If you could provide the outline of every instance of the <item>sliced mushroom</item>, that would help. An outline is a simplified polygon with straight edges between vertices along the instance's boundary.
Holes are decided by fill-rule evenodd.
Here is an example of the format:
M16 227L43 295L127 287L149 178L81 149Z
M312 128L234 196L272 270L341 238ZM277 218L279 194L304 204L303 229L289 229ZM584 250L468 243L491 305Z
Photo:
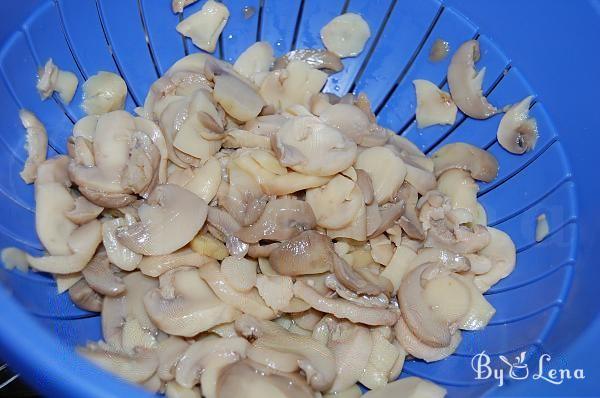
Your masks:
M223 186L220 190L219 197L219 204L227 210L230 215L232 215L241 226L247 226L255 222L261 215L266 205L268 198L262 191L260 186L253 176L250 175L234 163L228 164L228 184Z
M160 342L157 350L157 354L159 362L157 373L161 380L166 381L171 381L175 379L175 368L177 363L190 344L180 337L170 336L168 338Z
M427 362L433 362L438 361L447 357L453 353L461 342L462 338L460 330L458 330L451 336L450 345L443 347L432 347L420 341L406 324L402 317L400 317L394 327L395 335L400 344L405 348L408 353L416 358L422 359Z
M353 57L358 55L363 49L371 34L369 26L365 20L358 14L348 12L334 18L320 30L321 41L322 40L326 48L341 57Z
M499 144L508 151L515 154L521 154L534 149L538 138L538 131L536 118L529 118L529 109L533 96L528 96L520 102L509 108L501 120L497 132L497 139Z
M108 257L104 250L99 250L82 271L83 276L91 288L102 295L109 296L115 296L125 292L125 286L121 278L112 271L110 265Z
M193 171L193 175L190 180L185 183L184 187L194 193L201 198L207 203L210 203L217 193L218 188L221 182L221 176L219 162L213 157L211 157L199 168Z
M84 197L80 196L74 201L75 207L64 214L65 216L74 223L81 225L86 223L94 219L104 210L103 207L98 206L92 203Z
M389 304L389 300L387 296L382 293L375 295L358 294L344 286L342 283L340 283L334 274L329 274L325 279L325 285L330 289L336 292L338 296L348 301L356 304L360 306L370 308L370 307L377 308L387 308Z
M431 222L431 227L428 232L425 244L426 247L435 247L445 249L460 254L476 253L490 244L491 236L489 231L484 225L476 224L471 227L464 225L449 225L446 220L440 220Z
M386 237L381 235L370 239L369 241L371 248L371 255L373 259L376 263L386 266L388 265L394 253L394 250L391 241Z
M272 254L274 250L280 246L280 243L273 243L265 245L256 244L250 245L248 251L247 255L252 258L258 259L259 258L268 258Z
M245 256L248 251L249 246L236 235L241 227L233 217L228 213L221 209L210 206L208 212L207 220L211 227L212 226L216 228L219 233L223 234L227 249L231 255L241 258Z
M272 141L273 147L282 165L304 174L318 176L330 176L348 168L352 165L356 157L356 144L347 138L338 130L328 126L312 116L302 116L293 118L281 126L279 132Z
M201 255L213 258L220 261L227 257L229 253L228 249L222 241L214 237L208 232L204 233L200 232L190 243L192 250Z
M434 163L435 176L438 177L447 170L454 169L460 169L468 171L474 179L489 182L495 179L497 175L499 166L495 157L488 152L467 143L452 143L444 146L434 153L431 157Z
M131 355L117 350L102 343L90 343L84 348L77 348L78 353L82 355L97 365L118 375L128 381L139 383L144 382L154 375L158 366L158 360L154 351L146 350L139 350Z
M360 273L356 271L342 258L335 253L333 256L333 265L332 269L337 279L347 288L358 294L377 295L384 293L390 294L392 290L392 286L390 282L382 278L379 278L376 284L367 279Z
M295 61L302 61L309 64L312 67L316 69L322 69L329 70L333 72L339 72L344 68L339 57L334 53L330 51L322 49L299 49L297 50L293 50L278 58L275 62L273 69L285 69L290 62Z
M89 115L99 115L124 108L125 99L127 94L127 86L124 80L119 75L109 72L102 71L88 78L83 85L83 98L82 109Z
M318 274L329 271L333 266L333 253L331 243L328 237L315 231L305 231L291 239L283 242L270 253L269 261L274 270L281 275L296 276L310 274Z
M392 397L415 398L444 398L447 392L445 388L440 387L433 383L418 377L407 377L388 384L385 386L379 389L369 391L363 396L366 398L383 398Z
M480 255L487 257L492 261L492 267L490 271L484 274L475 276L473 281L477 287L481 292L485 292L493 285L510 274L514 269L516 261L516 251L515 246L511 238L504 232L495 228L488 227L488 231L490 235L490 240L489 244L479 251Z
M158 277L168 271L183 266L190 266L199 267L211 260L209 257L199 254L193 250L187 248L183 248L170 254L159 256L144 256L138 265L141 272L146 275L153 277Z
M224 28L230 15L229 11L225 5L212 0L208 0L202 7L201 10L193 14L182 21L176 26L177 31L183 35L190 38L196 46L208 52L214 52L220 35Z
M251 80L258 74L264 73L269 71L275 59L273 55L273 49L269 42L261 41L253 44L240 54L233 66L233 69L241 75Z
M117 231L117 239L124 245L137 253L145 255L162 255L171 253L183 246L193 239L203 225L207 217L208 207L204 201L194 194L178 186L169 184L165 185L158 185L147 199L146 203L142 204L138 210L140 221L130 226L120 227Z
M179 267L160 276L160 288L149 291L144 297L144 305L150 319L163 331L171 335L191 337L210 329L215 326L224 323L233 321L239 314L235 308L220 301L203 279L201 279L196 268L186 267Z
M248 259L229 256L222 260L220 269L228 284L229 284L235 289L241 292L249 292L257 283L257 262Z
M487 98L482 95L482 84L486 68L484 67L477 73L474 68L475 62L479 60L480 54L479 42L476 40L469 40L461 45L453 56L448 71L447 78L452 98L460 110L467 115L476 119L486 119L498 113L498 109L488 102Z
M393 325L396 323L398 316L394 311L381 308L367 308L349 302L343 299L331 298L322 295L303 281L297 280L294 285L294 292L295 296L303 300L317 310L323 312L332 314L338 318L344 318L356 323L363 323L369 325Z
M70 298L76 306L85 310L96 312L102 312L102 296L90 287L86 281L81 279L68 289Z
M361 146L369 147L382 145L388 140L388 131L371 122L367 114L358 107L351 103L347 104L341 102L327 107L321 112L319 117L324 123L341 131L345 136Z
M330 388L336 375L336 369L335 358L333 354L326 346L309 336L303 336L295 334L289 332L279 325L273 322L256 319L248 315L244 315L235 322L236 330L246 337L253 337L257 338L255 344L259 344L263 347L286 353L298 355L302 358L298 362L298 366L305 372L307 381L313 388L319 391L324 391Z
M270 201L266 206L264 211L258 220L251 226L242 228L235 234L243 241L249 243L257 243L262 239L275 240L279 241L289 239L297 235L303 231L314 228L316 222L314 214L310 206L306 202L295 199L276 199Z
M66 104L70 103L75 93L78 83L78 79L74 73L67 71L60 70L53 62L51 57L46 63L43 69L40 68L38 81L36 87L43 101L44 100L51 96L54 91L58 92L62 102Z
M406 168L403 161L388 148L382 147L374 147L366 149L360 153L356 160L354 167L365 171L371 179L373 185L375 198L378 204L383 204L389 201L395 192L399 189L403 182L406 175Z
M337 175L325 185L321 187L307 190L305 199L312 209L318 226L329 229L339 229L348 226L355 219L358 212L364 205L364 200L360 188L351 180L341 175Z
M293 289L292 291L293 283L292 278L288 276L276 276L258 275L256 283L256 286L260 295L265 301L267 305L276 311L284 310L289 306L293 296Z
M68 238L78 226L66 217L66 212L70 211L74 206L75 202L68 190L61 182L53 182L41 183L38 178L35 191L36 209L35 217L36 221L36 232L42 244L50 255L69 255L71 251L68 246Z
M430 81L418 79L412 81L415 87L417 104L416 113L416 119L418 128L425 128L434 125L453 125L456 119L457 107L448 93L443 91Z
M196 2L198 0L172 0L172 11L175 13L182 13L184 8L187 6L192 4Z
M391 336L391 328L386 326L384 327L377 327L370 330L370 336L372 340L372 349L366 366L363 373L358 380L369 389L377 389L385 386L388 382L391 370L400 354L399 350L389 341Z
M115 265L125 271L133 271L140 263L143 256L133 251L121 243L117 238L117 232L118 228L133 225L136 221L132 215L127 214L123 217L102 221L102 232L103 244L106 250L109 260Z
M26 142L25 146L28 156L20 175L23 180L28 184L32 183L36 180L38 167L42 163L46 160L48 141L47 133L45 127L33 113L25 109L20 109L19 114L21 122L26 131Z

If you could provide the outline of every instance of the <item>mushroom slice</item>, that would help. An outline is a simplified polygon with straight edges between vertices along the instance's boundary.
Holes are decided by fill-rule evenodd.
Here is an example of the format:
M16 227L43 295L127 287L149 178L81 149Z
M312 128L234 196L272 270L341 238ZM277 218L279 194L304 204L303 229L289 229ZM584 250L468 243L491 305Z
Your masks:
M406 175L406 167L404 163L391 149L383 147L374 147L366 149L359 154L356 160L354 167L365 171L371 179L373 186L375 199L379 205L383 204L389 201L395 192L399 189L403 182Z
M319 119L327 125L339 130L347 137L358 144L363 145L366 136L370 134L371 123L367 115L359 108L351 104L338 103L328 107L321 112ZM381 144L385 143L386 137Z
M29 269L29 264L27 261L26 252L18 248L14 247L6 247L2 249L0 256L1 256L1 260L6 269L10 270L13 269L17 269L23 272L27 272Z
M297 279L293 288L295 296L303 300L316 310L331 314L338 318L344 318L356 323L361 323L369 325L393 325L398 321L398 316L395 311L381 308L367 308L349 302L343 299L325 297L304 282Z
M130 249L121 243L117 238L117 232L118 228L132 225L136 223L135 217L127 213L124 217L102 221L102 234L104 249L105 247L110 262L125 271L133 271L140 263L143 256Z
M356 183L360 189L363 196L364 202L367 206L368 205L372 204L374 200L374 191L372 182L370 177L366 171L359 169L356 172L357 178Z
M453 125L456 119L457 107L448 93L440 89L430 81L418 79L412 81L415 87L417 104L416 115L416 119L418 128L425 128L434 125Z
M372 341L372 349L366 366L363 373L358 380L369 389L375 389L383 387L387 384L391 370L401 352L388 340L391 336L391 329L388 327L377 327L371 329L370 333Z
M190 345L187 341L179 337L173 336L169 336L168 338L160 342L157 350L157 354L159 362L157 373L161 380L166 381L170 381L175 379L175 367L180 358Z
M498 113L498 109L488 102L487 98L482 95L482 84L486 68L484 67L479 72L475 72L474 65L480 56L480 49L478 40L469 40L461 45L453 56L448 71L447 78L452 98L460 110L467 115L476 119L486 119Z
M269 71L274 61L273 50L271 44L265 41L261 41L253 44L240 54L233 66L233 69L241 75L251 80L254 80L255 75Z
M68 190L62 183L56 182L52 182L42 183L37 181L35 191L36 211L35 215L36 223L36 232L41 242L50 255L67 255L71 253L68 244L68 237L78 226L66 217L66 212L70 211L74 206L74 200Z
M211 260L209 257L199 254L193 250L188 248L184 248L170 254L158 256L144 256L138 265L141 272L147 276L158 277L168 271L183 266L190 266L199 267Z
M381 283L373 283L369 280L365 279L363 275L357 272L342 258L336 254L333 254L333 265L332 269L337 279L347 288L358 294L377 295L384 293L390 293L392 289L392 286L389 281L381 280Z
M490 243L491 237L489 230L483 225L476 224L471 227L464 225L451 225L445 220L432 221L425 243L425 247L433 247L445 249L460 254L467 254L477 252L486 247Z
M447 170L454 169L460 169L468 171L474 179L489 182L496 178L498 171L498 163L494 156L488 152L467 143L452 143L444 146L434 153L431 158L434 163L434 169L436 177L438 177Z
M164 393L167 398L201 398L202 396L199 387L190 388L186 388L180 385L176 382L168 382L166 384Z
M235 308L220 301L203 279L201 279L196 268L186 267L179 267L160 276L160 288L149 291L144 297L144 305L150 319L163 331L171 335L191 337L208 330L217 325L232 321L240 314Z
M144 382L154 375L158 366L158 359L154 351L141 349L130 355L113 348L101 342L99 343L89 343L86 347L77 349L78 353L82 355L97 365L111 372L116 374L126 380L137 383Z
M389 263L394 253L394 250L391 241L386 237L381 235L370 239L369 241L371 248L371 256L375 262L385 266Z
M187 6L192 4L196 2L198 0L172 0L172 11L175 13L182 13L184 8Z
M225 185L220 190L219 197L219 204L232 215L241 226L247 226L255 222L260 216L266 205L268 197L262 191L260 186L253 176L250 175L234 163L228 164L228 180L229 184Z
M209 227L212 226L220 233L224 236L225 243L228 250L231 255L241 258L245 256L248 251L249 246L238 237L235 235L241 228L235 219L228 213L221 209L210 206L208 212L207 220L209 224Z
M216 366L234 363L246 357L246 353L250 345L246 339L240 337L222 338L211 336L199 340L189 346L176 365L176 381L184 387L191 388L200 381L200 375L206 372L208 368ZM203 391L206 389L205 383L201 383Z
M407 352L416 358L422 359L427 362L434 362L445 358L451 355L456 350L462 339L460 330L456 330L454 334L451 336L450 345L443 347L432 347L419 340L407 325L402 317L400 317L394 327L395 335L397 339Z
M328 126L315 117L309 116L299 116L291 119L282 125L278 133L272 140L273 149L282 165L304 174L318 176L330 176L342 171L353 165L357 151L357 145L347 138L338 130Z
M19 114L21 122L26 131L26 142L25 146L28 156L20 175L23 180L28 184L32 183L36 180L38 167L42 163L46 160L48 141L47 133L45 127L33 113L25 109L20 109Z
M324 228L333 229L339 229L347 226L352 223L361 207L364 207L364 200L360 188L350 179L341 175L337 175L322 187L310 189L306 191L306 201L312 209L317 221L317 225Z
M285 69L290 62L295 61L301 61L306 63L316 69L323 69L335 72L339 72L344 68L338 55L330 51L322 49L299 49L297 50L293 50L276 59L273 69Z
M288 306L293 296L293 289L292 291L293 283L292 278L288 276L267 276L262 274L257 276L256 286L260 295L264 300L267 305L276 311L282 310Z
M201 255L213 258L220 261L227 257L229 254L227 247L218 239L214 237L208 232L204 233L200 232L190 243L190 246L192 250Z
M84 224L96 218L104 209L104 208L96 205L92 203L83 196L79 196L74 202L75 206L74 208L65 213L65 216L74 223L80 225Z
M68 289L69 296L75 305L80 308L88 311L95 312L102 312L102 296L90 287L86 281L81 279Z
M236 290L228 284L223 273L220 271L218 262L209 262L200 268L198 272L201 278L205 280L219 299L225 303L234 307L247 314L250 314L262 319L271 319L275 317L276 313L270 308L266 304L255 288L247 292L240 292Z
M296 373L289 373L279 372L266 368L260 367L260 365L252 361L244 360L223 368L219 376L217 384L217 396L220 398L237 398L242 396L248 398L280 397L283 398L310 398L314 397L314 392L302 378Z
M252 225L248 227L244 227L237 231L236 236L246 243L257 243L263 239L280 241L289 239L299 234L300 232L314 228L316 224L315 217L310 205L303 201L295 199L276 199L269 201L259 219Z
M257 284L257 262L243 258L238 258L230 255L222 260L220 269L226 280L233 288L241 292L248 292Z
M95 220L81 226L72 232L68 239L68 245L72 254L62 255L52 255L40 257L34 257L27 254L27 259L30 265L39 271L57 274L70 274L81 271L88 263L92 258L98 246L102 240L101 233L101 225L99 221Z
M354 13L345 13L334 18L326 25L320 31L321 38L326 48L341 57L353 57L358 55L363 49L371 34L368 23L359 15Z
M447 391L443 388L438 386L426 380L416 377L407 377L388 384L385 386L379 389L369 391L363 396L366 398L385 398L392 397L415 398L445 398Z
M529 109L533 96L528 96L520 102L510 107L501 120L497 132L497 139L499 144L508 151L515 154L521 154L534 149L538 138L538 132L536 118L529 118Z
M348 301L367 308L371 307L384 308L388 307L389 303L389 298L382 293L376 296L372 295L360 295L347 288L337 280L334 274L329 274L325 279L325 285L330 289L336 292L338 296L343 298Z
M127 95L127 86L124 80L119 75L109 72L101 71L87 79L83 85L83 98L82 109L89 115L99 115L124 108L125 99Z
M269 261L274 270L281 275L294 276L310 274L319 274L331 270L333 266L333 252L330 239L326 236L316 231L304 231L297 236L289 240L283 242L272 251L269 257Z
M210 203L217 193L218 188L221 182L221 178L220 166L218 160L211 156L201 167L194 170L191 179L184 184L184 187L197 195L207 203Z
M162 255L171 253L190 242L204 224L207 216L208 206L202 199L185 189L175 185L168 184L166 185L158 185L149 196L146 203L142 204L138 210L140 221L132 225L121 227L117 230L117 239L124 245L137 253L145 255Z
M62 102L66 104L70 103L75 93L78 84L78 80L75 74L71 72L61 70L54 64L52 59L50 57L43 68L39 70L39 79L36 85L36 87L43 101L44 100L51 96L54 91L58 92Z
M309 336L304 336L291 333L276 323L257 319L247 315L244 315L235 322L236 330L246 337L256 337L255 345L275 350L284 353L298 355L302 358L298 361L298 366L303 370L306 375L307 381L313 388L319 391L327 391L331 386L336 374L336 369L335 358L332 352L323 344Z
M189 37L196 46L210 53L214 52L220 35L224 28L230 15L229 11L225 5L212 0L208 0L202 7L201 10L193 14L185 19L176 26L176 30L184 36Z
M492 262L492 267L490 271L484 274L475 276L473 280L478 289L482 292L486 291L501 279L509 275L514 269L516 261L516 251L515 246L512 240L507 234L500 230L488 226L488 230L491 237L490 242L487 246L480 250L478 254L489 258Z
M112 271L110 265L108 257L104 250L99 250L87 265L82 271L83 276L90 287L100 294L107 296L115 296L125 292L125 286L121 278Z

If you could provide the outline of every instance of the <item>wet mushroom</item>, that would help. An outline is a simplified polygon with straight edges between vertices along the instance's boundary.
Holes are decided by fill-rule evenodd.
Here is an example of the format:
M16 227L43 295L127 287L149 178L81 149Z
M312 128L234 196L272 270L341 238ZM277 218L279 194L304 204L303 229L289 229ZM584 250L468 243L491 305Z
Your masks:
M425 247L435 247L445 249L460 254L475 253L486 247L490 243L491 237L490 233L486 227L477 223L471 227L464 225L451 225L445 220L438 220L431 223L431 227L428 231L425 243Z
M68 289L69 296L75 305L80 308L88 311L97 312L101 312L102 308L102 296L89 286L85 280L80 280Z
M157 373L161 380L166 381L170 381L175 379L175 368L177 363L190 344L185 340L176 336L169 336L168 338L160 342L157 351L157 355L159 362Z
M341 57L350 57L357 56L363 49L366 42L371 34L369 26L365 20L358 14L347 12L334 18L321 29L320 34L322 40L326 48Z
M456 119L457 107L448 93L443 91L430 81L418 79L412 81L415 87L417 103L416 116L417 125L420 129L435 125L453 125Z
M516 261L516 251L515 246L511 238L504 232L495 228L487 227L490 237L490 242L478 252L479 255L487 257L492 261L492 266L489 272L475 276L473 281L480 291L484 292L501 279L509 275L514 269Z
M137 383L144 382L154 375L158 366L158 360L154 351L146 350L139 350L131 355L117 350L103 343L89 343L86 347L77 349L78 353L82 355L95 364L118 375L126 380Z
M102 223L102 234L103 244L109 259L111 263L125 271L132 271L139 265L143 257L141 254L135 252L124 245L117 239L117 232L118 228L132 225L137 222L135 218L132 214L124 214L126 216L117 218L104 220Z
M230 14L228 9L224 4L209 0L203 4L202 8L197 12L191 15L182 21L176 26L176 30L184 36L189 37L196 46L207 52L214 52L220 36L226 24Z
M494 156L488 152L467 143L452 143L444 146L434 153L431 157L434 163L434 169L436 177L438 177L447 170L454 169L460 169L468 171L474 179L482 181L489 182L496 178L498 171L498 163Z
M316 218L317 225L323 228L332 229L339 229L347 226L352 223L360 209L364 206L364 197L359 187L350 179L341 175L337 175L322 187L307 190L305 200L310 206Z
M339 57L334 53L330 51L322 49L299 49L291 51L276 59L273 69L285 69L291 61L302 61L307 63L312 67L316 69L323 69L335 72L339 72L344 68Z
M499 144L508 151L515 154L521 154L533 150L536 144L538 137L537 119L529 117L529 108L534 96L529 96L518 103L509 108L501 120L497 132L497 139Z
M410 328L409 328L401 316L394 326L394 330L396 338L409 354L416 358L422 359L426 362L435 362L450 356L456 349L462 340L462 336L460 330L457 330L451 337L449 345L442 347L432 347L420 341L418 337L414 335Z
M219 191L218 197L219 203L242 226L247 226L255 222L261 215L269 198L263 192L255 178L233 163L228 165L228 184L223 184Z
M366 398L383 398L392 397L415 398L445 398L447 390L433 383L418 377L407 377L390 383L379 389L369 391L363 396Z
M94 204L82 196L76 198L74 203L75 207L64 214L66 217L74 223L81 225L86 223L94 219L104 210L103 207L98 206Z
M28 184L32 183L36 180L37 174L37 170L40 164L46 160L48 141L47 133L45 127L33 113L25 109L20 109L19 114L21 122L26 131L26 140L25 148L27 152L27 159L20 174L21 178Z
M403 182L406 175L406 168L403 161L388 148L382 147L374 147L366 149L359 154L356 160L354 167L365 171L371 179L373 185L375 198L378 204L382 205L390 200L392 196L400 187Z
M199 254L193 250L188 248L184 248L170 254L159 256L144 256L138 265L140 271L144 274L153 277L158 277L168 271L183 266L190 266L199 267L211 260L209 257Z
M294 276L310 274L318 274L329 271L333 268L333 252L331 242L327 236L315 231L304 231L292 239L284 241L272 251L269 257L269 261L272 267L281 275Z
M99 250L82 271L83 276L85 280L94 291L106 296L115 296L125 292L125 286L121 278L112 271L110 265L108 257L104 250Z

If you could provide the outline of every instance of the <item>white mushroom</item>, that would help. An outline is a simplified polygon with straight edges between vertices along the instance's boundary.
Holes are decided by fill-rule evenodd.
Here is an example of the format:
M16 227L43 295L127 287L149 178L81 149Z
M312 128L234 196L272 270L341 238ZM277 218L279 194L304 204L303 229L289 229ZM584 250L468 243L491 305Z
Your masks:
M230 15L229 11L225 5L212 0L208 0L199 11L185 19L176 26L177 31L186 37L190 37L195 45L200 48L211 53L215 50L219 37L225 26Z
M136 223L135 217L127 213L124 217L117 218L110 220L106 220L102 222L102 235L104 248L106 249L110 262L125 271L132 271L139 265L142 260L142 255L130 249L121 243L117 238L117 229L123 227L130 226Z
M229 285L230 285L235 289L241 292L249 292L257 283L257 262L247 259L230 256L222 259L220 270Z
M383 204L389 201L394 193L399 189L403 182L406 175L406 168L403 161L388 148L382 147L374 147L366 149L359 154L356 160L354 167L365 171L371 179L373 186L375 199L379 205Z
M388 327L377 327L370 330L370 336L372 340L372 349L367 364L364 369L364 372L359 379L361 383L371 390L383 387L388 383L390 372L400 354L399 350L389 341L391 334L391 329Z
M64 214L66 217L73 222L79 225L84 224L94 219L104 210L103 207L98 206L92 203L84 197L82 196L76 198L74 203L75 207Z
M294 276L312 274L319 274L331 270L333 266L333 260L331 242L328 237L315 231L304 231L292 239L284 241L271 252L269 258L269 263L277 273L281 275Z
M438 191L447 196L453 209L463 209L469 212L470 218L467 222L474 221L478 216L479 211L477 199L477 195L479 187L467 172L456 167L445 172L438 178Z
M234 163L230 163L227 168L228 170L228 183L223 183L219 189L218 198L219 204L242 226L247 226L256 222L265 208L268 198L263 192L256 179Z
M385 398L392 397L415 398L444 398L447 392L444 388L440 387L433 383L418 377L407 377L391 383L379 389L369 391L363 396L366 398Z
M21 122L26 131L26 142L25 146L28 156L26 161L20 174L21 178L28 184L32 183L36 180L38 166L46 160L46 156L48 144L48 139L46 130L44 126L36 116L31 112L25 109L20 109L19 114Z
M276 153L282 165L304 174L319 176L328 176L333 175L346 169L354 163L357 149L356 144L344 136L340 131L321 122L316 117L304 116L293 118L281 126L280 130L273 140L273 149Z
M184 8L187 6L192 4L196 2L198 0L172 0L172 11L175 13L182 13Z
M117 234L118 241L137 253L145 255L162 255L171 253L187 244L198 232L206 220L208 207L204 201L194 194L178 186L169 184L165 185L158 185L147 199L146 203L142 204L138 210L140 221L130 226L119 227Z
M481 119L486 119L492 116L498 112L497 108L488 102L487 98L482 95L482 84L486 68L484 67L478 73L474 68L475 62L479 60L480 54L479 42L476 40L469 40L461 45L453 56L448 71L448 83L452 97L455 103L461 111L472 118Z
M416 257L416 253L408 247L402 245L397 247L390 261L386 267L382 272L381 275L389 280L394 285L393 293L397 292L397 291L404 276L409 269L410 262Z
M72 286L68 290L70 298L76 306L82 309L93 312L100 312L102 309L102 296L92 289L85 280L80 279Z
M384 129L374 123L369 119L369 115L362 110L357 106L340 102L325 108L320 114L319 118L326 124L339 130L350 139L361 146L370 147L383 145L388 140L389 130Z
M44 100L51 96L54 91L58 92L63 103L68 104L70 103L75 93L78 84L78 80L75 74L71 72L61 70L54 64L51 58L45 64L44 68L40 68L38 73L39 77L36 87L43 101Z
M484 274L475 276L473 280L478 289L482 292L486 291L501 279L509 275L514 269L516 261L516 251L514 243L506 233L495 228L487 227L491 238L490 243L479 252L480 255L488 257L492 262L492 267L490 271Z
M436 124L447 125L453 125L456 119L457 107L448 93L440 89L430 81L418 79L413 81L415 87L417 103L416 114L416 119L418 128L425 128Z
M550 231L550 229L548 221L545 213L542 213L536 217L536 221L535 240L536 242L540 242L545 239L548 235Z
M110 72L99 71L101 72L88 78L83 85L83 98L82 109L89 115L97 115L106 113L124 108L125 99L127 94L127 87L125 82L120 76Z
M529 96L518 103L509 108L501 120L497 132L497 139L499 144L508 151L515 154L521 154L533 150L536 144L538 137L538 131L536 119L529 117L529 109L533 96Z
M92 289L101 294L107 296L115 296L125 292L125 286L121 278L112 271L110 265L108 257L104 250L99 250L82 271L82 274L86 281Z
M489 182L496 178L498 171L498 163L494 156L488 152L467 143L452 143L444 146L434 153L431 158L434 164L434 169L436 177L438 177L447 170L454 169L460 169L468 171L474 179Z
M306 63L316 69L324 69L333 72L339 72L344 68L339 57L334 53L330 51L322 49L297 49L289 52L278 58L275 62L273 69L285 69L289 63L293 61L301 61Z
M166 381L174 380L175 376L175 367L180 358L187 349L190 344L180 337L170 336L168 338L160 342L157 350L157 354L159 362L157 373L161 380Z
M292 278L288 276L276 276L258 275L256 282L256 286L260 295L265 301L267 305L276 311L284 310L289 304L294 295L292 290L293 284Z
M350 57L357 56L363 49L371 34L368 23L359 15L354 13L345 13L334 18L326 25L320 31L321 38L326 48L341 57Z
M78 226L66 217L66 212L70 211L74 206L74 200L65 186L59 182L40 183L39 178L35 188L36 210L36 231L42 244L49 254L54 255L67 255L71 252L68 247L68 237Z
M7 247L2 249L0 257L2 262L6 269L10 270L13 269L17 269L23 272L27 272L29 268L29 264L26 256L26 252L18 248L14 247Z
M339 229L347 226L355 220L358 212L364 205L363 196L359 187L351 180L341 175L337 175L325 185L321 187L310 189L306 191L306 201L311 207L315 215L318 226L329 229Z
M451 337L449 345L444 347L432 347L424 343L418 339L404 321L402 317L400 317L394 327L395 335L397 339L410 355L428 362L438 361L449 356L456 350L462 339L460 330L457 330Z
M78 353L82 355L97 365L118 375L126 380L139 383L147 380L154 375L158 366L158 360L155 353L149 350L140 350L130 355L115 349L102 343L90 343L84 348L77 348Z
M211 260L210 258L200 254L188 248L184 248L170 254L158 256L143 256L142 260L139 262L138 267L143 274L153 277L158 277L166 272L181 266L190 266L199 267Z
M180 385L176 382L167 382L165 388L165 396L168 398L201 398L202 396L199 388L196 387L192 388L186 388Z
M240 54L233 66L234 70L245 77L256 82L255 77L256 75L269 71L275 59L273 55L273 50L269 42L263 41L261 42L257 42L253 44Z

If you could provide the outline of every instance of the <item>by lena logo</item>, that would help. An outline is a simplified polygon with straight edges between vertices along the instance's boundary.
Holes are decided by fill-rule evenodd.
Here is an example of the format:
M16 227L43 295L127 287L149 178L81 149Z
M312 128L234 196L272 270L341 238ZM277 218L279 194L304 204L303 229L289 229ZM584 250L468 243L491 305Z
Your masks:
M531 370L525 360L526 353L522 352L518 355L512 361L503 355L498 356L501 362L495 367L492 366L490 356L484 351L474 356L471 361L472 368L475 373L475 379L480 380L487 380L492 379L497 381L498 386L504 386L504 379L519 380L524 380L529 379L542 381L557 385L561 385L564 381L573 379L580 380L585 379L584 369L572 369L562 368L558 369L549 367L548 363L551 359L551 355L544 353L538 359L536 369L532 366Z

